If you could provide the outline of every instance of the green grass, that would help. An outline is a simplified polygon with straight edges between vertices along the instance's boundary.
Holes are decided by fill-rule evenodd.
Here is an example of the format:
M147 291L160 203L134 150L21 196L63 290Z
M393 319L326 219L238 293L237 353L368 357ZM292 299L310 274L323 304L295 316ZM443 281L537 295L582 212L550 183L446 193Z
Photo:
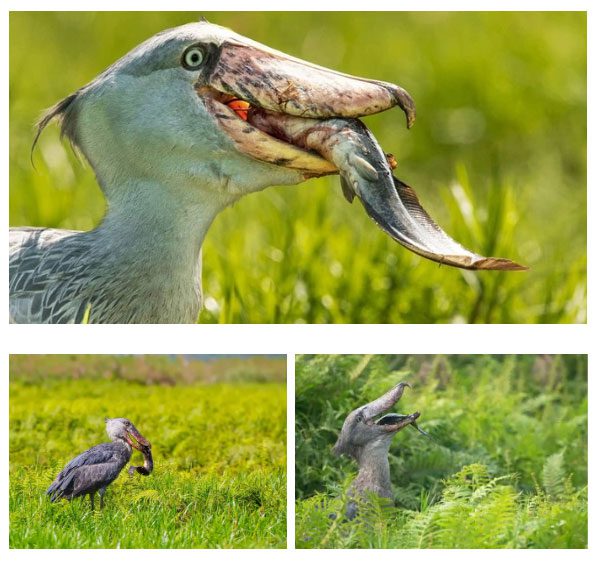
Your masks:
M17 548L283 548L286 544L286 436L285 385L272 383L204 384L168 386L136 384L115 379L45 380L27 382L22 375L12 374L10 386L10 547ZM150 476L135 475L130 479L125 469L107 491L105 510L91 512L88 499L51 504L44 493L61 468L72 458L89 447L107 440L102 419L106 417L129 417L152 443L155 468ZM137 453L130 462L138 465L142 457Z
M204 245L204 322L293 323L297 322L408 323L462 322L511 323L584 323L586 319L586 22L585 13L226 13L205 13L209 19L283 51L344 72L395 82L407 88L417 102L418 120L411 131L406 131L399 111L365 119L383 147L398 157L397 175L413 186L430 212L447 231L471 249L487 255L506 256L532 267L525 273L467 273L428 262L399 247L370 221L359 204L349 205L343 200L337 178L312 180L296 188L275 188L247 197L217 218ZM84 84L129 49L160 29L198 19L194 13L11 13L10 24L10 224L89 229L97 225L104 211L104 202L89 167L80 166L52 127L45 132L35 155L36 173L29 160L33 124L41 110Z
M392 355L388 356L303 356L296 360L296 546L306 548L583 548L587 546L587 356L485 356L481 355L427 356ZM409 427L396 435L389 453L396 507L384 508L377 499L361 507L361 520L343 521L347 488L357 469L351 459L334 457L330 451L347 413L380 395L401 379L411 383L414 390L406 390L396 410L404 414L420 410L419 425L434 437L432 442ZM335 521L328 519L332 510L340 517Z

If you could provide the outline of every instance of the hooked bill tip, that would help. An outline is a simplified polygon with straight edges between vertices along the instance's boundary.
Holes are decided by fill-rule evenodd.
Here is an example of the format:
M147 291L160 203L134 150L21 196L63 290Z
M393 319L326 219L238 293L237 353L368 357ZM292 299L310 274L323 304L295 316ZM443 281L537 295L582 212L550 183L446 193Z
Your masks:
M404 111L406 115L406 121L407 129L410 129L414 123L416 116L415 108L411 107L413 108L402 108Z
M408 129L410 129L416 118L416 112L414 100L412 98L406 90L396 85L391 85L390 91L395 103L403 110L406 115L406 124Z

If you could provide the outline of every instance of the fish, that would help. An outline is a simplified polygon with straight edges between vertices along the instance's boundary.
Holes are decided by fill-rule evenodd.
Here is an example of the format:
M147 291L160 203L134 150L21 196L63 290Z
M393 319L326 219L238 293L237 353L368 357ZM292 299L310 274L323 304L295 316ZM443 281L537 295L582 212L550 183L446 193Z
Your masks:
M414 253L441 264L469 270L497 270L512 271L527 270L525 266L505 258L486 257L468 250L448 235L431 217L423 207L416 193L411 187L394 176L393 170L397 164L392 154L385 153L370 131L361 120L354 118L341 118L317 119L292 116L251 106L246 113L246 121L273 137L300 147L324 158L336 168L328 174L338 173L344 197L351 203L357 197L362 203L367 214L377 225L397 242Z
M128 470L128 473L131 478L134 475L135 471L142 475L146 476L150 474L153 470L153 460L151 451L151 447L147 446L141 446L141 450L144 456L144 461L142 466L135 466L131 465Z
M416 422L412 422L411 424L418 432L427 437L431 439L433 439L431 435L427 432L422 429Z
M411 415L407 415L394 413L388 413L378 419L375 423L378 425L394 425L399 423L411 417ZM415 420L409 423L412 427L416 429L418 432L432 440L432 436L427 432L422 429ZM381 397L380 401L383 401L385 397ZM393 390L389 392L393 394Z

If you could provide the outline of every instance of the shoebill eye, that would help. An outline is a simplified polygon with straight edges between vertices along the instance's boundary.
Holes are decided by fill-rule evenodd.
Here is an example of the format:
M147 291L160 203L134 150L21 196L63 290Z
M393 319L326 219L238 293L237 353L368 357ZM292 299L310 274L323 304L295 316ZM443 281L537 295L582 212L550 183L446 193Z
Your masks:
M188 70L196 70L200 67L203 62L204 58L204 53L201 48L196 46L192 46L187 49L183 54L182 59L182 65Z

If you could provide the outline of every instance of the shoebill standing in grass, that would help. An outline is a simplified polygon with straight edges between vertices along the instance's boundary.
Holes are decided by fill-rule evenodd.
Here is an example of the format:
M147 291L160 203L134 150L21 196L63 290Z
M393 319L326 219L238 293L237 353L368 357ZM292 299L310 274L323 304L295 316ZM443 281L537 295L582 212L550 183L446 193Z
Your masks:
M506 260L487 258L469 252L446 235L423 210L412 189L391 175L394 160L387 158L372 135L357 118L399 107L406 113L408 127L415 121L414 101L404 89L393 84L349 76L296 59L213 24L201 21L164 31L143 42L86 85L56 104L40 120L37 136L54 119L61 123L61 132L88 161L107 200L107 213L98 227L90 232L37 228L15 228L10 232L10 317L15 323L195 323L202 305L201 272L201 246L215 216L243 196L276 185L294 185L314 177L340 173L344 195L350 202L358 196L370 217L393 238L411 250L440 263L471 269L519 269L519 265Z
M134 448L143 452L145 457L145 465L141 467L131 467L128 472L136 470L141 474L149 474L153 467L150 442L143 437L131 421L125 418L106 419L106 431L112 442L97 445L79 455L67 464L47 490L46 494L50 496L52 502L62 499L72 500L77 497L89 495L92 510L94 510L95 493L99 492L100 498L100 508L104 507L104 497L106 489L118 476L125 465L129 462Z

